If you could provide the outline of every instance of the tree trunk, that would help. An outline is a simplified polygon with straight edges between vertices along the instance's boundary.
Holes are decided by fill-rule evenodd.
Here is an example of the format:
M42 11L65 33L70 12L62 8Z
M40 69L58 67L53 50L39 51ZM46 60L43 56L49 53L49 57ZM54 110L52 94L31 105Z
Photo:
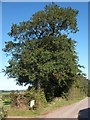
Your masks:
M40 79L37 78L34 83L35 88L37 91L40 90Z

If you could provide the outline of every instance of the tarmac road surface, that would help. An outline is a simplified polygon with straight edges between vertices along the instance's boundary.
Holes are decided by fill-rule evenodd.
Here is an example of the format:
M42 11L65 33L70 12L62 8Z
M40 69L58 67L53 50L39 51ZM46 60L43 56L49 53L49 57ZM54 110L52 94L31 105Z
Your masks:
M74 104L61 107L56 110L53 111L43 116L40 117L43 118L41 117L45 118L80 118L78 119L84 118L88 118L89 117L90 109L89 110L90 106L90 103L89 105L90 97L89 99L88 97L84 99L79 102L75 103Z

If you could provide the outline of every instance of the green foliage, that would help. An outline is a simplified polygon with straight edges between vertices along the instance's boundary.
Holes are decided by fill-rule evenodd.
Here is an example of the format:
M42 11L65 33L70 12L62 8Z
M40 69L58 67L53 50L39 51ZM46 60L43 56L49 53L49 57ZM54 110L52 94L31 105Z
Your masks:
M29 18L31 19L25 22L25 21L19 23L19 25L15 24L13 24L11 28L11 32L7 33L10 35L8 36L14 37L15 42L18 39L23 42L22 40L34 39L38 38L36 39L41 39L46 36L50 36L50 35L54 36L58 37L57 36L61 35L61 33L63 30L69 33L74 33L78 31L77 24L77 19L76 19L78 12L79 11L71 8L72 7L64 8L60 7L57 5L53 3L49 5L46 5L44 9L45 10L38 11L37 13L33 14L31 18ZM9 50L13 48L12 44L9 44L10 49Z
M0 120L5 120L7 115L7 113L4 108L3 105L2 96L0 92Z
M34 48L33 46L31 47L32 49L30 52L28 48L25 49L21 55L21 57L16 61L15 57L14 55L10 61L9 59L9 64L10 64L6 69L6 71L9 76L14 78L16 75L17 82L22 85L24 83L29 84L31 83L36 89L39 87L40 87L46 91L48 92L45 94L49 94L49 92L52 92L52 93L54 97L54 92L56 88L57 85L58 87L59 88L62 86L64 87L70 85L73 80L73 75L74 77L77 72L81 72L80 71L78 68L77 60L77 56L75 51L74 49L75 41L72 40L68 38L67 38L66 34L61 36L57 38L53 37L47 37L43 38L43 40L32 40L25 43L27 47L30 44L34 41ZM51 90L47 91L50 84L52 86ZM14 65L11 63L14 61L18 62ZM61 89L59 89L57 90L59 91ZM12 52L16 52L16 49L15 51ZM14 73L15 71L15 75Z
M46 104L47 103L44 92L42 91L44 90L40 90L38 91L33 88L29 90L28 90L25 92L17 92L19 93L13 92L10 94L12 103L11 104L12 107L21 108L19 109L23 108L21 109L25 108L23 109L29 109L30 103L30 101L34 99L35 101L34 109L35 107L36 109L42 107L44 107Z
M85 96L87 96L88 90L88 80L84 77L81 75L77 76L77 77L74 82L70 89L69 90L69 97L70 99L77 98Z
M1 108L0 109L0 120L6 120L7 112L8 111L5 111L3 107Z
M8 62L9 64L4 71L10 78L15 78L17 82L17 84L22 85L32 84L32 85L35 89L36 90L40 91L41 88L43 90L47 101L51 101L54 97L60 97L63 93L67 94L68 91L71 86L76 79L76 76L83 73L80 70L81 65L78 64L78 57L75 49L76 43L77 42L73 40L66 35L68 33L74 33L78 31L77 25L77 21L76 17L78 13L78 11L71 8L62 8L53 3L51 5L47 6L45 6L45 9L36 13L31 17L29 21L24 21L19 23L19 25L15 24L14 23L11 27L11 31L7 34L10 36L14 38L14 40L13 41L9 41L5 43L5 47L3 51L11 55L11 59ZM30 96L32 96L34 91L30 92ZM64 34L61 33L64 31ZM41 98L36 97L39 99ZM39 92L38 97L40 93ZM44 95L43 98L44 100Z
M5 105L10 105L11 104L11 100L10 93L9 94L7 93L3 93L2 98L4 106Z
M41 108L46 106L47 101L46 100L45 95L43 91L44 90L39 90L36 96L36 102L37 108Z
M43 90L36 91L33 87L31 90L27 91L26 92L24 96L27 98L28 102L29 103L33 98L35 101L35 106L33 106L37 109L38 108L44 107L46 104L47 103Z
M88 80L88 91L87 96L90 97L90 80Z
M68 91L67 93L63 92L62 93L62 98L68 100Z

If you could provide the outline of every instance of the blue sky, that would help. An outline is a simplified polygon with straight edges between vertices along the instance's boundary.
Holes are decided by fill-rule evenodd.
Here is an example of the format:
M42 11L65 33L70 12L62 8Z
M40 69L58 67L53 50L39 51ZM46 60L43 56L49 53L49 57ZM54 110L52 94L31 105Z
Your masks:
M13 3L9 2L3 2L2 5L2 41L2 49L4 46L4 42L6 41L13 40L13 38L10 38L7 34L10 30L12 23L16 23L17 24L22 21L26 21L36 12L40 10L43 10L45 5L50 3L42 2L27 2L17 2ZM76 2L78 3L70 2L57 2L55 3L62 7L70 7L70 6L75 9L79 10L79 13L77 18L78 22L78 27L80 31L77 33L73 35L72 33L70 36L70 37L77 41L78 44L77 45L76 50L78 54L79 58L79 62L80 64L85 66L85 69L83 69L83 72L87 74L88 77L88 3L86 2ZM6 90L17 89L26 89L26 87L21 88L23 87L18 86L14 85L16 84L14 80L10 79L9 79L2 74L4 73L1 73L0 76L0 89ZM2 53L0 49L0 54L2 55L2 59L0 59L0 63L3 63L0 66L0 70L6 66L7 65L7 61L8 59L3 52Z

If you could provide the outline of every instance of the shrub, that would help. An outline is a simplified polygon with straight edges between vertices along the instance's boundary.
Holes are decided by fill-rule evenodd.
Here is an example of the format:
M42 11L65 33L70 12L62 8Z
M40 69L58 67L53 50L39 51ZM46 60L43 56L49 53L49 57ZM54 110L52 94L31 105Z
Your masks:
M15 93L11 93L10 97L11 95L11 102L12 100L11 106L13 107L17 107L21 109L23 108L26 109L27 107L27 100L24 95L26 93L21 92L17 92L19 93L16 92Z
M63 99L68 100L68 93L62 92L62 95L61 95Z
M0 96L0 120L5 120L6 116L7 116L7 112L4 110L3 105L2 96Z
M24 96L27 98L28 103L28 105L33 98L35 101L35 108L38 108L46 105L47 102L44 94L43 90L36 91L33 87L32 89L26 92Z
M10 94L10 96L12 103L11 102L12 107L19 106L17 104L17 100L18 94L13 92Z
M1 108L0 109L0 120L5 120L7 115L7 113L4 109L3 107Z
M30 104L30 101L34 99L35 100L35 104L34 108L35 108L39 109L37 108L45 106L47 102L45 96L44 92L42 91L44 90L40 90L38 91L33 88L25 92L23 92L15 93L17 92L13 93L10 94L12 103L11 102L13 108L14 107L18 108L16 107L21 108L28 109Z

